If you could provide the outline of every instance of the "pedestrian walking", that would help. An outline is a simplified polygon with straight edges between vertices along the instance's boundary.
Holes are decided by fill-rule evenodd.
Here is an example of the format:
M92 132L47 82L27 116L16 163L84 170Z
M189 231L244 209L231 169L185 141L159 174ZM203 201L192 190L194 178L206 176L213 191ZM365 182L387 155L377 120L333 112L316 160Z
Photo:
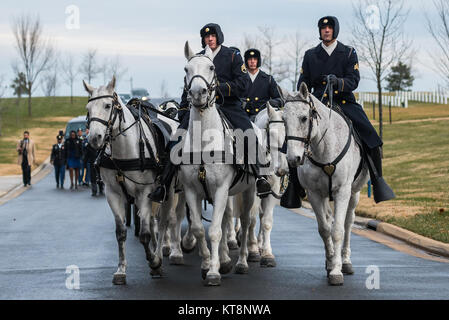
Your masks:
M67 156L67 166L69 170L70 177L71 183L70 189L78 189L78 185L79 171L81 164L82 149L81 148L81 142L78 138L75 131L71 130L69 138L65 141L65 145ZM74 181L74 172L75 174L75 184Z
M52 149L51 158L51 163L54 167L55 171L56 187L59 188L64 189L64 182L66 166L67 162L66 149L63 143L63 136L58 134L57 139L57 143L53 145Z
M23 178L23 182L24 186L31 185L31 167L35 162L35 147L34 142L30 139L29 135L29 131L24 131L23 139L18 141L17 147L16 149L18 153L18 164L21 165Z

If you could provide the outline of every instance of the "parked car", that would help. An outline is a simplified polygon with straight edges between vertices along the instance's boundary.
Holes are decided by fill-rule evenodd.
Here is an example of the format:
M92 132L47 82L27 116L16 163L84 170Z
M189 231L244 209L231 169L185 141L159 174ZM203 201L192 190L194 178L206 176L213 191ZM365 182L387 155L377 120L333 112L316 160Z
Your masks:
M144 100L149 100L150 98L148 90L143 88L136 88L131 91L131 96L132 98L136 98Z
M78 129L81 128L83 133L83 136L86 136L86 126L87 122L85 114L81 116L79 116L70 120L67 124L65 132L65 139L68 139L71 131L74 130L72 131L78 132Z

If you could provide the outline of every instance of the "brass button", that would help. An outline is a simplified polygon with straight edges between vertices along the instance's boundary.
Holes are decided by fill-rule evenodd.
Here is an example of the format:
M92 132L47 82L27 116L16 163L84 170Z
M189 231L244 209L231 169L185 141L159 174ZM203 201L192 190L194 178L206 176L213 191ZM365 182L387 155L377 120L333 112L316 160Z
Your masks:
M257 97L255 97L255 101L258 101L260 99Z
M219 99L219 97L220 96L216 95L216 99Z
M336 94L338 94L338 91L336 90L333 92Z
M249 109L245 109L247 110L245 111L249 113L251 111Z
M347 102L344 100L342 100L342 104L345 104Z
M326 83L326 81L323 81L322 84L325 85Z
M322 96L327 97L327 93L323 93L325 94Z
M246 101L249 102L250 100L250 98L247 98Z
M254 110L257 112L259 112L259 109L257 108Z

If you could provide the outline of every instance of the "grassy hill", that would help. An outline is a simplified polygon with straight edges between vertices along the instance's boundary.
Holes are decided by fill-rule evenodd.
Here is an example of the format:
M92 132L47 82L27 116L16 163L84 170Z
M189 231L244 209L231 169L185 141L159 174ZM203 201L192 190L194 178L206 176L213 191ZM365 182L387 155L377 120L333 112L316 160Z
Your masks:
M74 97L73 105L70 102L70 97L37 97L32 99L32 117L28 117L27 100L22 98L19 104L17 104L17 99L13 98L0 99L0 104L1 116L0 123L1 127L0 146L0 175L22 174L20 168L16 163L17 159L16 145L18 140L23 137L23 131L27 130L30 131L30 137L35 141L37 148L36 152L37 164L41 163L47 158L50 153L51 147L56 141L56 136L59 130L64 129L68 120L76 116L82 115L86 113L85 108L87 101L87 97Z

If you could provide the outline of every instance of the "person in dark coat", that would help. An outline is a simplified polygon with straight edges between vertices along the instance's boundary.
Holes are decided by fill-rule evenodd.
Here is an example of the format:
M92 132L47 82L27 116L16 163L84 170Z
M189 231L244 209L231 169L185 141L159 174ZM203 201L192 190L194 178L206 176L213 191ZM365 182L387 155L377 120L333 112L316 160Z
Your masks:
M58 134L57 139L57 144L53 144L51 155L51 164L54 166L55 170L56 187L59 188L64 189L64 182L66 166L67 161L66 160L66 151L65 146L63 142L63 136Z
M67 166L69 170L70 177L71 183L70 189L76 188L77 190L78 186L79 170L81 166L82 151L82 147L81 142L78 138L75 131L71 131L70 136L65 142L65 147L67 154ZM74 173L75 171L75 184L73 183Z
M358 58L355 49L336 40L339 32L339 23L337 18L332 16L325 16L318 21L318 25L321 43L305 53L297 87L298 91L301 83L305 83L313 95L327 104L329 99L326 88L331 85L333 89L333 103L339 105L343 112L352 122L354 128L360 136L363 144L374 190L374 198L375 202L385 201L394 198L394 193L382 177L381 150L383 142L370 122L363 109L356 101L353 91L357 88L360 78Z
M87 165L90 169L90 177L92 196L96 196L99 191L100 195L104 194L103 192L104 188L104 184L98 172L95 167L95 162L97 155L97 151L88 144L87 143L86 150L86 159Z
M277 84L273 77L260 70L261 62L261 54L259 50L253 48L246 51L244 55L245 64L248 71L248 78L250 82L247 91L244 96L243 100L244 104L244 109L253 122L259 112L266 108L266 104L269 100L271 106L280 108L282 104L279 92L278 93Z
M240 52L222 45L224 41L224 36L219 25L214 23L209 23L203 27L200 31L201 40L203 49L208 45L213 53L213 61L218 81L216 102L220 105L219 107L234 127L248 133L254 132L250 119L242 107L241 99L247 91L249 83L247 79L247 71ZM177 168L169 161L164 170L161 180L161 185L153 192L148 196L152 201L161 202L166 199L166 191L169 186ZM190 112L187 97L187 91L184 89L178 115L181 122L179 128L184 129L188 128ZM266 181L265 177L259 175L259 171L260 165L256 156L256 164L250 164L257 178L256 183L258 194L262 194L271 191L270 184ZM169 144L169 151L176 142ZM199 54L204 54L206 50L202 50Z

